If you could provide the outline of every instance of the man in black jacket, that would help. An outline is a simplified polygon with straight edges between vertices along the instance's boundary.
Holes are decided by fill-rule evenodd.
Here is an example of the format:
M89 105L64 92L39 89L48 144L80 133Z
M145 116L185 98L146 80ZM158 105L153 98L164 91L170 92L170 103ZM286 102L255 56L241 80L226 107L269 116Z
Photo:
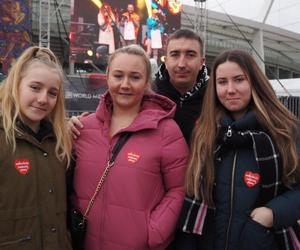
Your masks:
M153 86L154 91L169 98L174 101L177 105L176 111L174 119L179 126L188 144L189 144L194 126L197 119L200 115L202 107L202 102L209 77L206 66L204 64L205 60L203 56L203 42L197 34L190 30L184 29L180 29L169 36L167 43L165 59L165 63L161 65L157 73ZM174 241L168 246L167 250L172 250L176 249L176 241Z
M169 98L174 101L177 105L175 120L179 126L188 144L190 142L191 134L196 120L200 114L202 106L202 102L208 79L207 69L204 64L205 60L203 56L203 43L200 37L191 30L180 29L169 36L166 50L165 63L161 65L155 79L153 87L154 91Z

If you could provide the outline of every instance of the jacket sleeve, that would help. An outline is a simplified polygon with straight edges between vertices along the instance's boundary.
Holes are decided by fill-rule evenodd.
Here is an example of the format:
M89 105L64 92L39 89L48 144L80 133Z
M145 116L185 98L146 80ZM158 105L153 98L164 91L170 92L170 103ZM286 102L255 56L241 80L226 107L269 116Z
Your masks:
M300 219L300 183L297 183L299 184L295 185L293 190L288 191L277 197L273 199L267 203L266 207L272 209L273 213L273 225L275 229L282 227L286 227L294 225L296 221ZM298 154L298 158L300 155L300 140L299 133L298 131L296 138L296 146Z
M273 213L273 225L275 229L278 229L282 227L288 227L293 225L297 222L296 221L300 219L300 184L298 184L295 188L294 190L288 191L277 197L273 199L267 203L266 207L272 209Z
M161 159L161 174L162 172L166 193L160 202L152 212L150 216L148 238L148 243L151 249L157 247L161 244L169 241L173 235L184 197L184 183L188 152L188 147L179 128L173 120L165 124L166 125L163 131Z

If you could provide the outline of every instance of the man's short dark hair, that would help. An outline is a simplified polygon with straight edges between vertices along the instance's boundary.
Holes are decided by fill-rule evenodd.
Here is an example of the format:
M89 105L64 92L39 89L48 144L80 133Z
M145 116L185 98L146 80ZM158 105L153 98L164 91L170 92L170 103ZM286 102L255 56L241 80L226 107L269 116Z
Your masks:
M169 35L169 36L167 40L167 48L169 43L172 40L174 40L182 38L194 40L198 41L200 46L200 52L202 56L203 54L203 42L200 36L193 31L188 29L180 29Z

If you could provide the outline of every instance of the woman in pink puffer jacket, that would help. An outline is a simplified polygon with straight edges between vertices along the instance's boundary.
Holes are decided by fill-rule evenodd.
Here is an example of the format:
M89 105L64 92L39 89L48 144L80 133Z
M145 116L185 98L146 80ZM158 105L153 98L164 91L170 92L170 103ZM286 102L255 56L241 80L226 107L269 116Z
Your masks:
M111 155L112 149L120 136L125 132L130 132L131 136L119 153L87 217L87 233L85 241L85 249L92 250L140 250L165 249L172 238L184 196L184 180L188 150L187 146L178 126L172 119L176 108L175 104L167 98L150 92L151 66L146 54L138 45L131 45L117 50L110 58L107 75L108 91L102 98L96 112L81 119L83 127L80 131L80 137L75 141L76 163L74 179L74 192L73 199L74 205L84 212Z

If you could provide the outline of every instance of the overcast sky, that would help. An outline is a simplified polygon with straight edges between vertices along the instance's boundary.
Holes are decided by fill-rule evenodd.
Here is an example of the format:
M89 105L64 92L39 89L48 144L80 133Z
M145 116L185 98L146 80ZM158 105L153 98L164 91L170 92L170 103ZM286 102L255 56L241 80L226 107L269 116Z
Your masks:
M264 16L263 15L266 3L272 2L269 0L206 0L206 7L211 10L215 11L224 12L224 9L228 14L251 19L258 21L262 21ZM300 0L275 0L273 4L269 15L265 23L272 25L295 32L300 34ZM181 0L182 3L194 6L195 4L194 0Z

